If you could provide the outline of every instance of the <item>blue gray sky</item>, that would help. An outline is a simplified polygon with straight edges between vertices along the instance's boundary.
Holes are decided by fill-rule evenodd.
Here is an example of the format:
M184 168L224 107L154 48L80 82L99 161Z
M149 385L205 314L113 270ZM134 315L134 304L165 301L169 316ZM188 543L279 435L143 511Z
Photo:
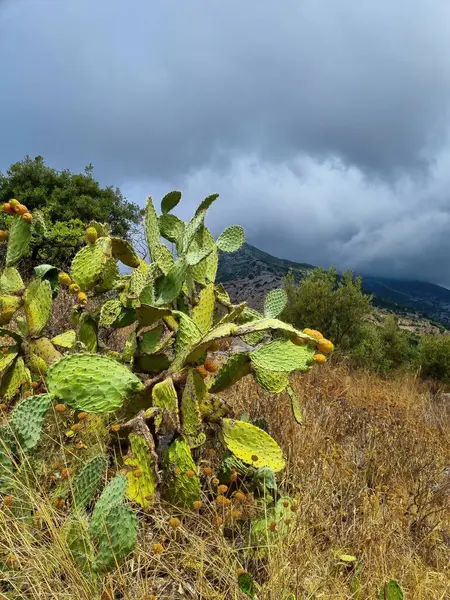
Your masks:
M217 191L222 198L211 210L207 222L216 233L233 222L244 224L249 242L272 254L299 261L380 275L423 279L450 286L450 4L447 0L249 0L156 0L0 0L0 171L27 155L42 155L51 166L80 171L90 162L102 184L119 186L129 199L142 204L149 193L156 199L174 187L184 192L185 204L180 216L187 217L203 197Z

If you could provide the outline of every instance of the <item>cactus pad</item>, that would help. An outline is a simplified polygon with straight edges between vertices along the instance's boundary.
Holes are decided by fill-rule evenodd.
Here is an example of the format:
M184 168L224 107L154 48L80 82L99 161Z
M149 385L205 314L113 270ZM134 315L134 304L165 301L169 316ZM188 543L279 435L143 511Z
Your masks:
M249 423L244 422L231 419L222 419L222 435L223 441L227 448L239 459L248 464L252 464L255 468L259 468L267 466L275 472L281 471L285 466L282 450L269 434L255 426Z
M192 318L202 333L206 333L211 327L213 318L215 302L214 289L214 284L211 283L201 290L199 297L199 301L196 306L194 306L192 313Z
M43 424L45 416L51 404L51 398L50 394L41 394L26 398L16 405L11 414L11 426L15 433L21 448L23 452L27 452L36 446L40 438Z
M71 407L81 411L92 412L109 412L117 409L122 405L126 397L143 389L143 384L127 367L105 356L90 354L73 354L62 358L50 366L47 376L47 383L49 391L52 395Z
M163 215L165 215L175 208L181 200L182 192L175 190L169 192L165 195L161 201L161 211Z
M213 194L204 199L196 211L195 215L187 225L185 231L183 238L182 247L182 252L187 252L194 238L199 230L203 225L206 214L208 209L214 201L218 198L219 194Z
M6 353L0 355L0 377L4 371L8 368L17 356L18 354L17 347L12 346L8 347L8 348Z
M14 470L14 465L12 460L16 447L16 441L10 427L0 427L0 492L4 492L9 491L12 486L12 481Z
M228 388L235 384L240 379L250 373L251 364L247 354L245 353L237 353L230 356L217 373L210 387L210 391L216 393Z
M99 541L98 552L95 563L97 571L102 571L115 567L119 563L134 550L138 532L138 523L136 514L130 507L119 504L108 512L104 521L104 534L100 536Z
M218 251L213 236L206 226L202 226L196 234L194 241L191 245L191 251L195 248L211 248L211 251L206 258L191 268L191 270L194 280L203 285L215 281L218 267Z
M167 485L165 492L165 497L167 501L176 506L187 508L191 508L194 501L200 500L200 482L197 473L197 467L192 457L190 448L187 442L181 438L176 438L167 450L164 458L165 478ZM194 471L194 475L190 477L185 473Z
M274 289L269 292L265 298L264 305L264 316L267 318L275 318L282 313L286 305L287 301L287 295L285 289Z
M122 504L126 490L127 482L126 477L121 474L117 474L107 485L104 489L95 505L89 527L90 535L95 539L101 536L104 531L104 521L109 511L118 505Z
M17 394L20 386L23 381L29 384L31 383L31 378L29 370L26 368L22 357L18 356L15 360L9 367L1 379L0 390L0 396L2 396L6 399L11 399Z
M161 281L160 285L156 287L157 304L166 304L171 302L177 298L181 291L185 277L187 266L186 262L183 257L176 261L167 274ZM157 285L160 281L158 279Z
M397 580L391 579L384 586L382 591L378 595L379 600L404 600L404 595L403 590L401 586Z
M269 547L275 544L279 545L283 539L287 537L293 528L294 517L294 512L292 512L292 499L288 497L281 497L277 502L276 506L267 510L265 515L260 519L254 520L251 525L250 536L250 542L255 558L262 558L267 554Z
M199 406L199 399L197 393L196 377L202 379L192 368L188 374L180 405L181 419L181 425L182 431L191 448L201 445L206 439L202 431L202 419Z
M179 243L182 239L184 231L184 222L174 215L170 214L164 214L159 217L159 225L162 236L167 240L175 244Z
M53 344L62 348L71 349L74 344L76 340L76 332L73 330L68 330L54 337L51 341Z
M73 482L73 502L75 507L79 509L84 509L92 500L99 487L107 466L107 459L103 456L95 456L87 462L76 476Z
M238 225L233 225L225 229L216 241L217 247L224 252L236 252L244 244L245 238L245 233L242 227Z
M161 243L159 243L154 249L152 256L154 257L154 260L158 267L164 275L167 275L174 264L174 259L171 252L167 246Z
M281 372L270 371L255 365L253 367L253 372L255 380L262 388L271 393L280 393L285 389L289 382L287 373Z
M157 321L163 317L171 315L172 310L165 308L152 306L150 305L143 304L136 308L136 312L140 327L141 326L148 326L153 325Z
M105 252L104 243L105 238L99 238L95 244L83 247L75 256L72 262L71 269L71 276L74 282L79 285L82 291L86 291L91 289L101 281L104 267L108 257Z
M115 258L127 266L134 268L140 267L139 266L141 259L134 249L132 245L127 241L120 238L112 237L111 240L111 249L113 257Z
M5 267L0 277L0 295L6 295L15 294L19 292L25 288L24 284L21 276L17 269L13 267Z
M14 217L12 225L9 231L9 236L6 257L6 267L10 267L13 266L27 253L31 237L31 225L27 222L18 216Z
M152 392L153 407L157 407L161 408L163 412L155 416L155 424L156 432L160 432L161 425L163 420L167 419L172 429L179 429L180 425L178 403L178 397L172 380L169 376L165 380L154 385Z
M145 218L145 228L148 245L152 261L157 262L156 254L160 243L160 234L158 221L158 217L155 210L152 198L148 196L146 205Z
M264 370L280 372L307 371L312 363L315 351L313 347L306 345L297 345L287 339L276 339L251 353L250 357L253 365L257 368Z
M39 336L45 327L51 315L52 305L52 294L51 285L48 280L33 279L28 286L24 295L24 305L25 313L29 334L32 336Z
M120 314L122 310L122 304L118 298L113 298L115 299L108 300L103 304L101 308L99 321L99 325L107 327L112 325L116 320Z
M126 474L127 482L126 494L129 499L137 503L145 509L152 504L156 494L156 489L158 481L156 456L153 448L150 448L146 440L141 436L135 433L130 433L129 437L132 456L124 457L124 463L129 469Z
M61 355L56 349L48 338L42 337L30 341L30 348L35 355L39 358L44 361L46 365L49 365L61 358Z
M7 325L11 320L15 312L20 308L22 303L20 298L12 295L6 296L0 296L0 325Z
M114 258L107 258L102 271L100 283L96 286L95 286L93 290L95 294L99 294L104 293L113 289L119 283L120 279L120 273L116 262Z
M80 319L80 324L78 336L79 341L84 345L87 351L91 352L95 352L97 348L97 324L93 317L87 312L83 312Z
M291 385L287 385L286 390L290 398L291 402L292 411L295 419L298 424L303 424L303 417L299 402L296 394Z

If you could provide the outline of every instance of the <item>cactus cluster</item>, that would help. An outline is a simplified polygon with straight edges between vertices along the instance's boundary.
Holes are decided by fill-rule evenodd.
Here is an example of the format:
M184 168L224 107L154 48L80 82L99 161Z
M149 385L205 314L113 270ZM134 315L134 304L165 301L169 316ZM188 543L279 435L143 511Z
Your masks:
M90 555L97 570L109 569L132 550L138 532L136 515L124 499L146 510L160 496L179 508L191 508L201 500L198 458L206 441L221 442L224 455L231 457L244 469L251 469L262 488L276 491L275 474L285 468L282 449L268 433L254 424L235 418L220 393L245 376L252 377L263 389L276 393L288 392L296 421L301 423L301 411L289 380L291 373L308 371L332 350L332 344L315 331L300 331L278 319L287 301L283 290L271 290L265 301L263 314L242 304L233 305L223 286L215 284L219 252L236 252L244 242L244 229L236 225L226 228L216 241L204 222L208 209L219 197L215 194L202 201L189 222L185 223L172 213L182 197L176 190L163 197L159 216L150 196L146 203L145 226L150 262L143 261L130 242L111 236L108 226L92 222L86 230L87 245L75 255L68 275L47 264L36 268L36 274L26 288L15 266L27 250L34 221L12 212L5 267L0 275L0 326L7 326L15 315L17 326L0 330L1 338L10 337L10 344L4 346L0 357L1 393L7 401L34 391L33 382L45 382L47 393L26 397L12 410L9 429L16 433L11 440L2 428L0 442L15 454L14 440L28 452L38 443L46 412L52 402L85 413L116 413L117 429L128 436L129 452L123 457L122 473L113 478L97 501L91 515L84 513L100 486L106 467L105 457L93 457L75 477L71 499L78 518L69 528L68 539L75 558L85 564ZM45 334L58 284L67 287L79 301L73 308L73 328L49 339ZM112 352L101 342L103 329L129 328L121 352ZM80 519L86 529L88 550L82 550L73 530ZM0 479L12 469L9 455L0 448ZM277 521L283 505L272 508ZM118 263L125 265L129 271L123 275ZM25 318L18 312L23 307Z

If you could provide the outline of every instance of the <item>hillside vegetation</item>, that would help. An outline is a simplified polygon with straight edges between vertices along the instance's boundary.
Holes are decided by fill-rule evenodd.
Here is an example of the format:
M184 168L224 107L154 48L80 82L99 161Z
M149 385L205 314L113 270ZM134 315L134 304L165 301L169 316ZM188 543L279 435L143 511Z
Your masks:
M114 236L106 223L91 222L85 232L86 244L75 254L68 274L51 265L38 265L29 281L19 272L41 218L15 198L4 204L10 228L1 232L5 261L0 277L0 595L8 600L61 599L221 600L372 599L399 600L406 598L443 600L448 597L450 553L450 408L444 396L431 394L427 384L405 371L388 380L347 365L343 351L333 354L334 344L312 325L321 323L346 348L361 335L361 321L371 305L350 274L341 293L332 280L333 273L314 274L317 283L304 288L310 295L322 283L320 300L330 293L331 318L324 310L308 313L311 323L289 324L280 317L289 314L289 291L274 288L265 298L261 311L233 302L223 286L215 284L220 254L237 252L245 240L242 228L233 224L215 240L203 222L210 205L218 199L216 193L203 200L187 224L172 214L182 197L176 190L163 197L159 216L149 196L145 213L145 232L151 263L144 261L128 240ZM405 350L389 333L384 342L396 357ZM429 364L441 363L431 346ZM118 267L119 261L131 271L123 276ZM165 242L173 243L173 255Z

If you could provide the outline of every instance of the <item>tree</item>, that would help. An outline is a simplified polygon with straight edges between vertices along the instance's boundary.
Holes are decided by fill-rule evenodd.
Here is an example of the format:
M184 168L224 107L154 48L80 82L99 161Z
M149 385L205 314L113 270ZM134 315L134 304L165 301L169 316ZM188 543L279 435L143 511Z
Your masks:
M120 190L111 186L103 188L94 178L92 165L88 165L83 173L75 174L66 169L58 171L46 165L44 160L40 155L33 159L27 156L24 160L13 164L4 174L0 172L0 202L6 202L15 197L32 211L39 210L44 216L47 227L47 236L34 235L32 245L28 258L31 267L45 260L50 262L59 260L58 267L68 263L74 254L83 245L83 231L86 224L93 220L108 223L113 235L130 239L134 225L139 222L142 212L138 206L126 200ZM58 240L66 239L68 233L71 242L57 248ZM0 227L6 228L6 216L2 215L0 219Z
M352 347L358 341L358 334L366 318L371 312L371 306L372 296L364 294L362 290L362 279L358 277L354 278L352 272L348 270L340 277L334 267L328 270L317 268L296 284L293 275L289 274L285 279L284 285L288 298L288 302L282 318L299 328L310 327L320 330L323 334L334 342L344 348Z
M417 362L423 377L441 380L446 382L450 382L450 336L444 336L426 335L421 338L418 349Z

